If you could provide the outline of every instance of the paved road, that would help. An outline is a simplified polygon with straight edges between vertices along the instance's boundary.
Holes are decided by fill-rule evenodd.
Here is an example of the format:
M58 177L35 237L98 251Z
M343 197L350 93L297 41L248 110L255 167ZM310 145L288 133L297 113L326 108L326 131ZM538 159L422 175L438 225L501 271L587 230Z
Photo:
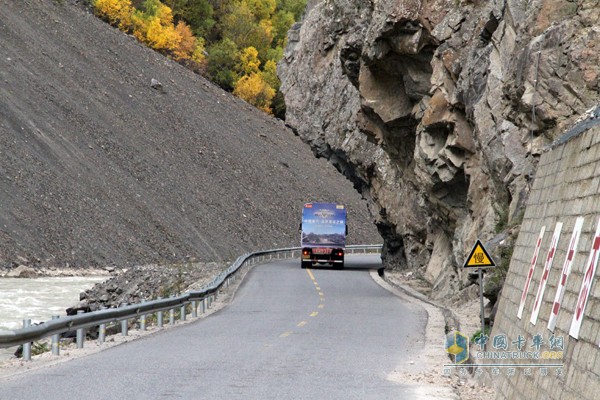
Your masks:
M349 256L346 270L301 269L298 260L288 260L256 267L246 277L231 305L207 318L88 356L0 381L0 399L54 400L75 399L364 399L418 399L411 386L398 384L387 380L386 376L399 366L406 365L422 347L426 317L425 311L419 307L406 304L376 284L369 275L368 268L377 266L378 256Z

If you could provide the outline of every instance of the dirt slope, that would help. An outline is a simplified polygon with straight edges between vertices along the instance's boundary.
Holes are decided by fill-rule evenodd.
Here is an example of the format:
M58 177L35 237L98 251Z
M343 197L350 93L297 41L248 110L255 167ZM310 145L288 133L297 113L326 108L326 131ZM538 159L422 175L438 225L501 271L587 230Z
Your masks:
M228 260L247 250L298 245L297 229L302 202L313 200L338 201L349 205L351 242L373 243L381 241L363 202L347 181L325 161L315 159L307 147L277 120L271 118L226 93L199 76L139 44L133 37L123 34L99 20L74 0L59 2L51 0L0 0L0 266L7 268L16 264L59 266L125 265L184 260L188 256L204 261ZM152 78L162 82L162 91L151 87Z

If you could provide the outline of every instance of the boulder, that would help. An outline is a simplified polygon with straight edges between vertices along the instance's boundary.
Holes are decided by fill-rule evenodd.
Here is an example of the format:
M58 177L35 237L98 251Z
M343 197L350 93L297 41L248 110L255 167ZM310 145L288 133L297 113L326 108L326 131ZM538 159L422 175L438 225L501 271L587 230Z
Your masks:
M23 265L19 265L18 267L12 270L5 275L6 277L19 278L34 278L38 277L38 273L32 268Z

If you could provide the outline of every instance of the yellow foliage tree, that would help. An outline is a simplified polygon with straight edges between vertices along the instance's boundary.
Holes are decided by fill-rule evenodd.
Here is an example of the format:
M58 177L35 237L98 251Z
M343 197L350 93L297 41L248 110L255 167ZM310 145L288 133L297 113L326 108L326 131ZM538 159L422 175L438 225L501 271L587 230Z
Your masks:
M132 16L134 9L131 3L131 0L95 0L94 5L95 14L104 19L114 26L118 26L120 30L128 31L132 25Z
M258 73L261 62L258 58L258 51L253 47L251 46L244 49L240 52L239 58L238 71L243 75L249 75L253 73Z
M134 30L134 35L141 41L147 44L151 47L157 50L165 50L174 51L180 45L181 38L173 24L173 19L172 10L167 6L157 1L153 14L149 15L143 12L137 11L133 14L132 19Z
M198 64L205 67L207 63L206 54L205 41L202 37L196 39L194 47L194 50L192 54L192 60Z
M191 59L195 50L196 44L196 39L193 34L191 29L184 21L179 21L176 27L175 26L175 31L179 37L179 41L176 48L174 49L173 54L174 58L178 61L187 59Z
M274 98L276 92L263 78L260 73L253 73L249 75L246 75L239 79L235 86L233 93L247 102L260 109L270 114L272 113L271 106L272 99Z

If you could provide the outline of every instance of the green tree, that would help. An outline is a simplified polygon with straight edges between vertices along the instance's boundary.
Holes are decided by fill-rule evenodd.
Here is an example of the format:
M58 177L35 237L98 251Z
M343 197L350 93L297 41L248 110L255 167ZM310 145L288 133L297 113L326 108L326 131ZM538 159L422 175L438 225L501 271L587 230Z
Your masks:
M266 60L272 60L276 62L278 62L283 56L284 50L283 52L283 48L284 47L278 46L274 48L270 48L267 52Z
M238 74L234 71L239 59L238 49L236 45L231 39L225 38L223 40L213 44L208 47L208 64L207 66L208 72L211 77L218 85L227 90L233 90L235 84L238 79Z
M295 21L299 21L303 14L306 7L306 0L278 0L277 9L278 10L288 11L292 13Z
M273 104L271 105L272 111L274 116L282 120L285 120L286 107L284 97L282 92L278 90L275 95L271 103Z
M256 20L259 21L263 20L270 19L275 12L276 8L276 0L246 0L249 8L252 12Z
M207 37L214 26L216 22L214 19L214 11L213 7L208 0L171 0L170 6L173 10L173 14L176 20L184 20L191 28L194 35L200 37Z
M283 10L279 10L272 18L273 30L273 41L276 46L285 47L286 43L287 33L295 21L294 16L292 12Z
M265 64L261 73L264 80L268 83L270 87L275 88L273 89L278 90L280 86L280 81L277 75L276 70L276 62L272 60L268 60Z
M272 28L270 20L257 20L253 12L246 1L242 0L231 5L230 13L222 17L220 25L221 33L224 38L228 38L235 42L238 48L254 47L258 51L260 60L265 60L267 52L270 47L272 40L272 36L271 32Z

